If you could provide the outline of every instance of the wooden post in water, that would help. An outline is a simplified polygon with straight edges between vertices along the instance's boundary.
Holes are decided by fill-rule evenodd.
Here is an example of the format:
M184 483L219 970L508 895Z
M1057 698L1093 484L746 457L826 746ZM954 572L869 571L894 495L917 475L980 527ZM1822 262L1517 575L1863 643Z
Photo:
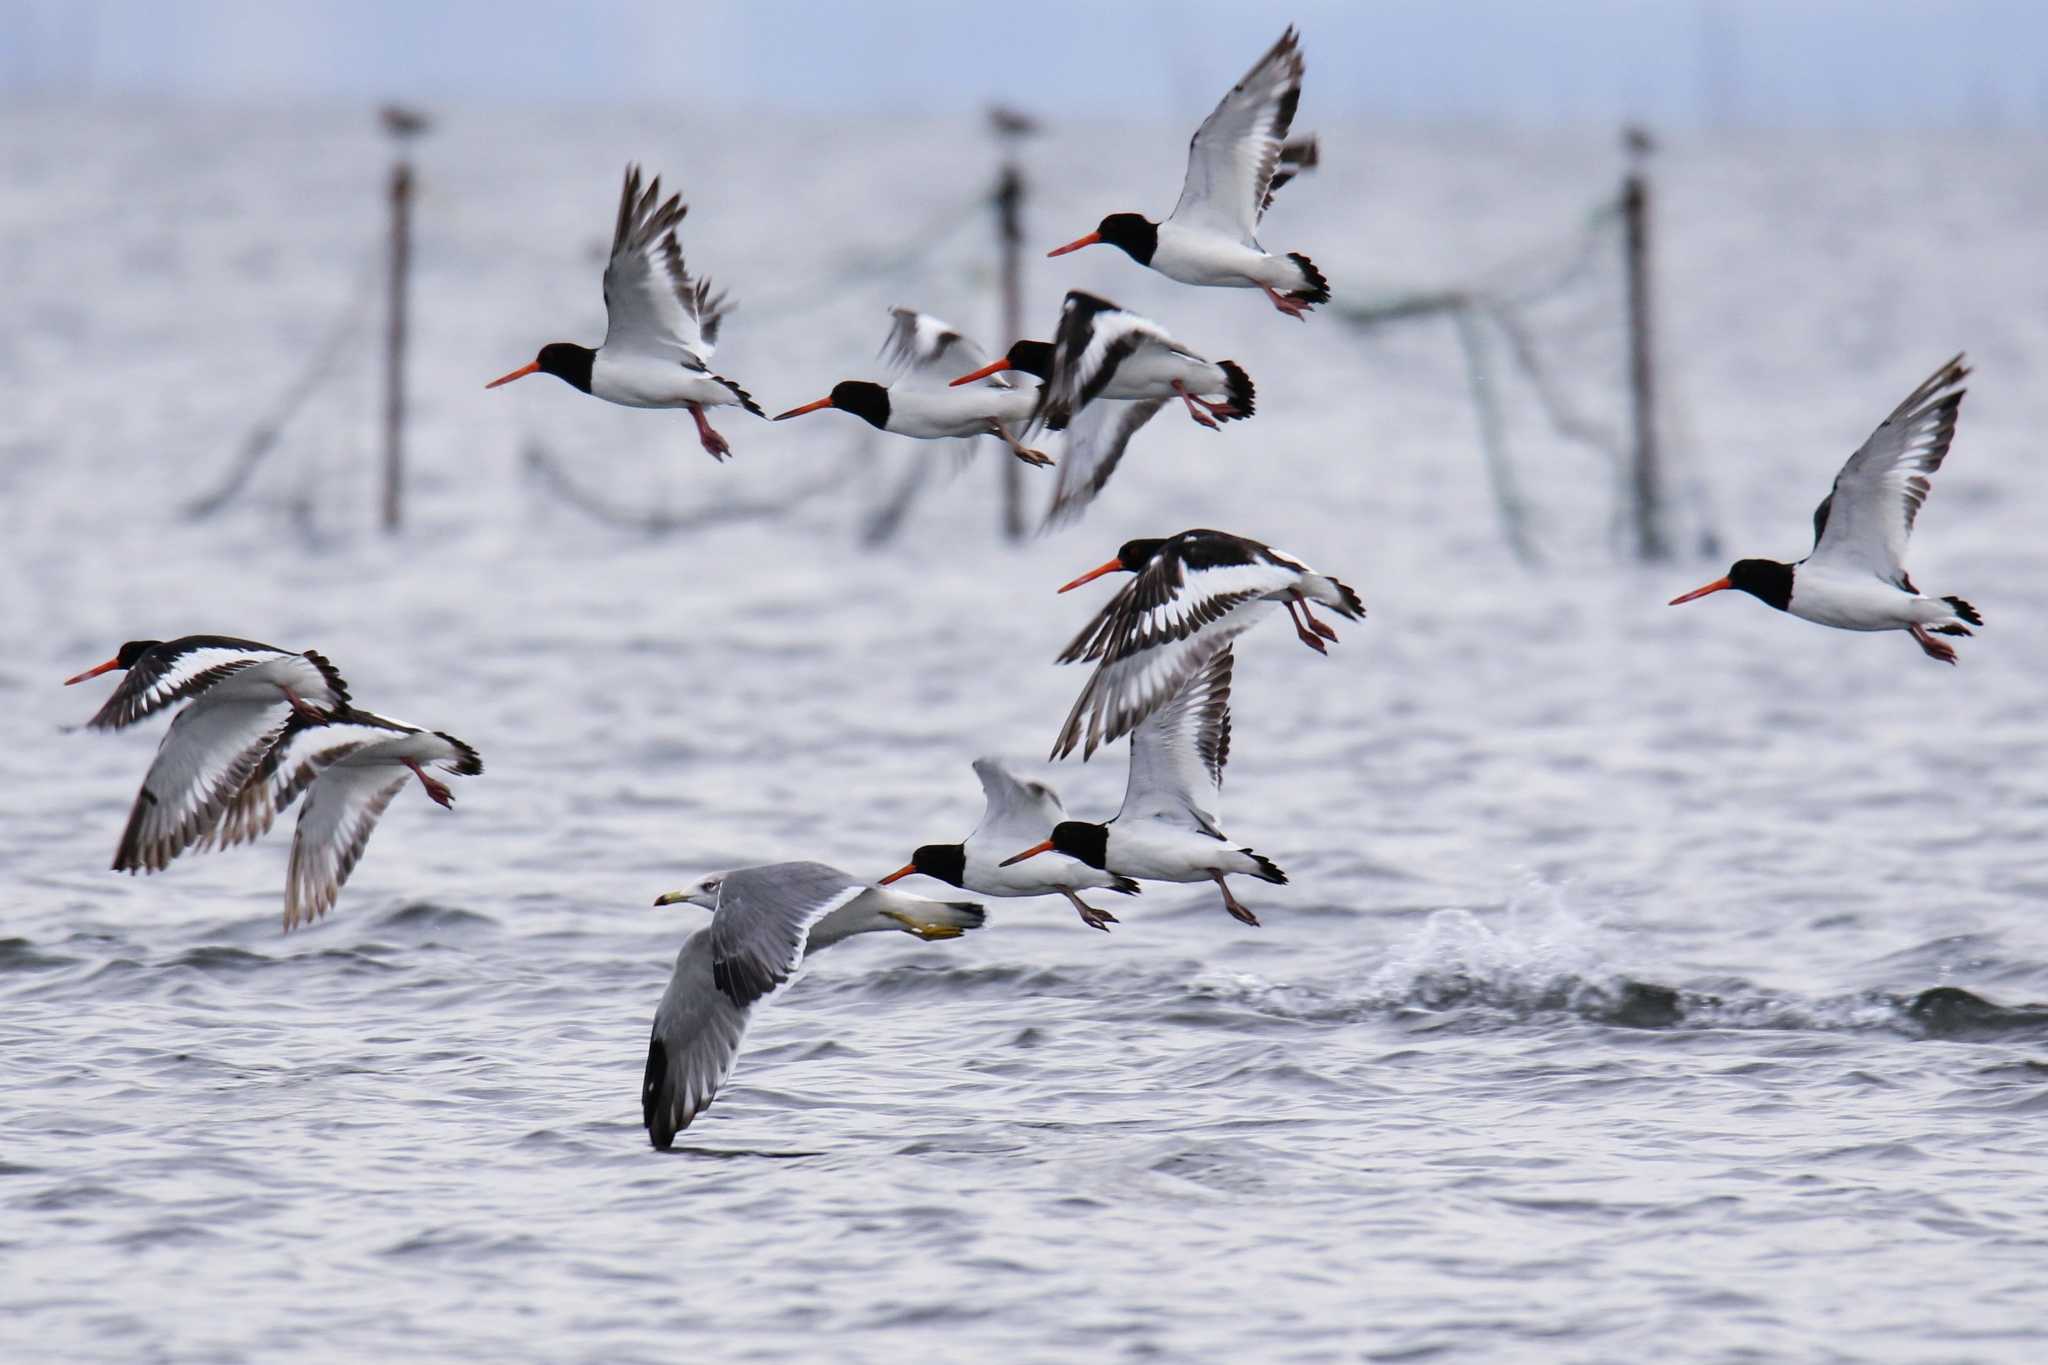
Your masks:
M1017 142L1037 129L1037 123L1027 115L1002 107L990 109L990 123L1005 151L993 196L1001 256L1001 331L994 345L1004 349L1023 336L1022 273L1022 208L1026 184L1017 160ZM1025 529L1023 507L1023 476L1020 462L1012 458L1002 459L1002 527L1007 539L1021 540Z
M389 181L390 227L384 407L384 453L381 506L383 528L395 533L401 525L404 459L403 442L405 399L405 360L410 261L410 214L414 174L404 151L405 142L426 129L427 121L422 114L388 105L380 113L381 122L397 143L400 151Z
M1663 522L1662 489L1655 397L1655 353L1649 271L1649 192L1644 167L1652 145L1647 133L1631 127L1623 133L1629 160L1621 197L1633 439L1630 487L1637 553L1642 561L1658 561L1669 557Z

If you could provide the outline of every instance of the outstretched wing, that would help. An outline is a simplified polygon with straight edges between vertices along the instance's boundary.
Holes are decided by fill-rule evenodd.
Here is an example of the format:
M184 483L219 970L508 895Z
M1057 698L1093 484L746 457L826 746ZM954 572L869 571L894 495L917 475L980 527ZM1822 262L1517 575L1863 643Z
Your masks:
M1217 800L1230 743L1229 702L1234 652L1225 646L1183 688L1136 727L1132 735L1126 796L1117 820L1150 818L1193 823L1198 829L1219 839L1223 836L1216 822Z
M628 166L603 287L609 323L602 347L621 353L649 354L702 370L713 353L721 320L733 306L705 280L688 274L675 230L688 211L677 194L662 201L658 175L642 190L639 166Z
M789 981L802 963L811 926L838 907L864 893L869 887L835 868L812 862L792 862L740 869L724 876L711 928L712 971L716 987L739 1006L750 1006Z
M1808 561L1866 571L1904 588L1908 582L1903 566L1904 552L1918 512L1931 488L1929 476L1940 467L1952 442L1967 369L1960 354L1939 369L1907 397L1848 460L1814 515L1816 542Z
M983 757L975 760L972 766L980 781L985 797L985 809L981 820L968 837L967 843L987 836L1014 835L1022 842L1033 842L1045 837L1066 815L1063 804L1054 790L1046 784L1018 779L999 759Z
M1132 729L1177 692L1224 647L1278 605L1269 595L1286 591L1296 582L1296 569L1263 559L1190 568L1179 553L1165 548L1097 614L1060 655L1060 662L1100 661L1071 710L1053 750L1053 758L1064 757L1085 739L1084 758Z
M1062 430L1116 379L1120 368L1144 352L1186 354L1158 324L1094 295L1072 290L1063 302L1061 317L1055 336L1050 377L1041 389L1031 422Z
M894 372L891 386L945 388L953 379L984 367L988 360L981 348L945 321L909 308L891 308L892 325L880 354ZM1012 382L999 373L977 382L985 386L1010 389Z
M654 1018L642 1091L643 1121L655 1148L668 1151L676 1134L708 1107L731 1073L749 1017L749 1008L734 1003L714 982L710 928L696 931L679 951L674 972Z
M1304 66L1295 29L1291 27L1222 100L1191 139L1183 192L1168 220L1230 234L1251 244L1280 164L1280 155L1298 103Z
M1065 444L1058 466L1056 487L1041 529L1049 529L1077 520L1114 473L1131 439L1169 400L1149 399L1145 400L1096 400L1081 411L1066 427Z
M325 768L370 744L412 729L405 725L351 709L335 720L324 722L294 712L277 740L269 748L228 805L210 839L223 848L256 839L268 831L277 816L294 802Z
M290 652L257 642L231 637L197 635L166 642L147 652L125 672L118 687L86 725L89 729L121 729L160 711L178 701L197 695L226 677L255 664L289 656Z
M314 779L301 807L288 866L283 928L288 931L323 915L332 907L360 857L381 815L413 775L384 763L354 764L344 759L331 763Z
M132 808L112 866L117 871L158 871L183 851L206 838L288 723L282 702L253 699L209 702L203 697L179 712L166 732Z

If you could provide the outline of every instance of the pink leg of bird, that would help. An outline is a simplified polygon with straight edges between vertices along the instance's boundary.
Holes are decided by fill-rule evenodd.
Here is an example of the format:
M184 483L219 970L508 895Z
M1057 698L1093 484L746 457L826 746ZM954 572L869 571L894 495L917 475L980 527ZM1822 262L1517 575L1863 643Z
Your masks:
M723 461L731 452L729 444L724 437L715 431L708 422L700 404L690 401L686 406L695 422L703 448L716 460Z
M280 690L295 712L310 720L325 721L330 718L327 713L313 706L297 695L292 688L280 686Z
M1226 910L1237 920L1250 926L1258 926L1260 922L1253 912L1236 900L1229 888L1222 873L1211 872L1211 876L1220 889Z
M1910 627L1910 631L1916 641L1929 657L1954 665L1958 662L1955 649L1944 642L1934 639L1923 626L1915 625Z
M1074 892L1062 888L1061 892L1075 907L1083 922L1089 927L1108 932L1109 924L1118 922L1117 917L1105 910L1095 908L1082 901Z
M430 799L445 808L452 807L452 792L448 786L430 775L416 762L407 761L406 765L417 776Z
M992 432L1005 442L1016 457L1026 463L1036 466L1051 466L1054 462L1050 457L1037 450L1024 447L1008 430L1000 421L991 420Z
M1294 597L1300 606L1301 614L1311 629L1328 641L1335 642L1339 639L1334 629L1313 615L1308 600L1297 592Z
M1319 635L1303 624L1297 613L1297 595L1291 594L1282 600L1296 628L1298 637L1307 645L1322 654L1327 654L1327 646Z
M1284 296L1262 282L1259 286L1279 311L1298 320L1305 321L1308 306Z
M1190 415L1196 423L1213 430L1219 429L1218 423L1205 409L1210 406L1190 393L1181 382L1175 380L1172 387L1185 404Z

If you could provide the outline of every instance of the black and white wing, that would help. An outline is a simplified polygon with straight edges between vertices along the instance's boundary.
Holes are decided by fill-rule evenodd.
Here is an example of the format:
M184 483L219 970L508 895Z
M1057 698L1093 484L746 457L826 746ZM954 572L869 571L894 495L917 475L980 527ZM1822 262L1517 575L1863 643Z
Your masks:
M123 728L200 692L229 676L255 664L288 657L291 652L253 641L223 636L197 635L166 642L142 655L125 673L119 685L86 726L102 730Z
M1808 562L1868 572L1911 591L1902 563L1917 513L1931 489L1929 476L1940 467L1952 442L1967 369L1959 353L1911 393L1848 460L1814 515L1815 545Z
M685 1128L709 1105L732 1072L751 1008L737 1004L714 983L711 928L695 932L679 951L674 972L654 1017L642 1090L643 1123L655 1148L668 1151L677 1132Z
M810 927L832 911L865 893L869 886L830 866L812 862L791 862L740 869L723 877L709 937L714 985L737 1005L749 1006L789 982L803 961Z
M893 322L880 354L893 373L891 387L948 388L954 378L985 367L988 361L982 349L958 330L937 317L897 306L889 311ZM997 373L976 382L982 386L1002 388L1015 387L1003 374Z
M675 231L688 211L677 194L662 201L658 175L643 190L638 165L628 165L604 285L608 324L603 349L653 355L702 371L714 351L721 320L732 311L732 305L705 280L688 273Z
M276 742L271 745L227 807L211 837L222 848L257 839L269 830L275 819L309 787L321 771L369 745L415 728L351 708L332 721L319 721L294 712Z
M1170 544L1114 596L1060 656L1060 663L1101 660L1070 711L1051 756L1064 757L1085 740L1084 758L1130 731L1181 688L1238 635L1279 606L1275 597L1297 584L1299 570L1268 550L1236 561L1192 566Z
M1018 778L998 759L983 756L972 763L984 793L986 806L981 820L967 838L970 843L982 838L994 843L1012 836L1025 843L1041 840L1066 817L1065 807L1054 790L1046 784Z
M313 782L301 806L288 866L283 927L288 931L323 915L333 906L387 806L412 778L410 772L384 764L352 764L344 759L327 767Z
M1230 694L1234 652L1226 645L1182 689L1135 728L1131 740L1129 773L1125 801L1116 819L1162 819L1180 823L1191 822L1203 832L1220 839L1224 837L1217 823L1218 796L1230 745Z
M1049 529L1077 520L1114 473L1134 435L1170 400L1159 399L1123 400L1098 399L1087 406L1066 426L1064 448L1057 467L1057 483L1041 529Z
M1296 32L1291 26L1218 105L1192 137L1183 191L1168 221L1225 233L1253 244L1256 230L1281 163L1281 154L1299 99L1304 66Z
M1072 290L1066 297L1054 341L1051 376L1042 388L1031 420L1056 431L1064 428L1108 387L1121 367L1146 352L1200 360L1180 348L1160 325L1092 294Z
M115 871L159 871L182 852L206 837L286 726L289 713L280 700L241 699L210 702L202 697L179 712L168 728L136 798L112 865Z
M1277 169L1268 185L1260 210L1261 215L1268 209L1277 193L1297 175L1316 168L1319 164L1319 142L1313 134L1286 142L1279 149Z

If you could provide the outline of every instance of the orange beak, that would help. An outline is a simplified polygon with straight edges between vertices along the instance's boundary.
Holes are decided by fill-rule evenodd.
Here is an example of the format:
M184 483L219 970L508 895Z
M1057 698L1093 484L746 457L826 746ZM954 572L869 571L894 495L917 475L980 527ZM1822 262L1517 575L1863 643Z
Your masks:
M834 406L833 399L828 396L777 415L773 420L779 421L827 408Z
M1724 577L1674 599L1666 605L1677 605L1689 602L1712 593L1728 589L1733 586L1730 578Z
M85 681L119 667L119 656L67 679L64 685L69 686Z
M917 871L916 866L912 863L880 879L877 885L889 885L896 881L913 874Z
M485 387L489 389L498 387L517 379L537 372L541 368L537 359L489 383Z
M1046 840L1002 861L999 866L1007 867L1054 849L1054 843L1050 840Z
M949 386L960 386L983 379L1013 367L1006 356L978 370L950 381Z
M1102 239L1099 232L1092 232L1070 243L1048 252L1048 257L1055 257L1072 252L1087 246L1100 243Z
M1108 562L1080 576L1058 589L1060 594L1083 585L1109 573L1121 571L1125 568L1119 557Z

